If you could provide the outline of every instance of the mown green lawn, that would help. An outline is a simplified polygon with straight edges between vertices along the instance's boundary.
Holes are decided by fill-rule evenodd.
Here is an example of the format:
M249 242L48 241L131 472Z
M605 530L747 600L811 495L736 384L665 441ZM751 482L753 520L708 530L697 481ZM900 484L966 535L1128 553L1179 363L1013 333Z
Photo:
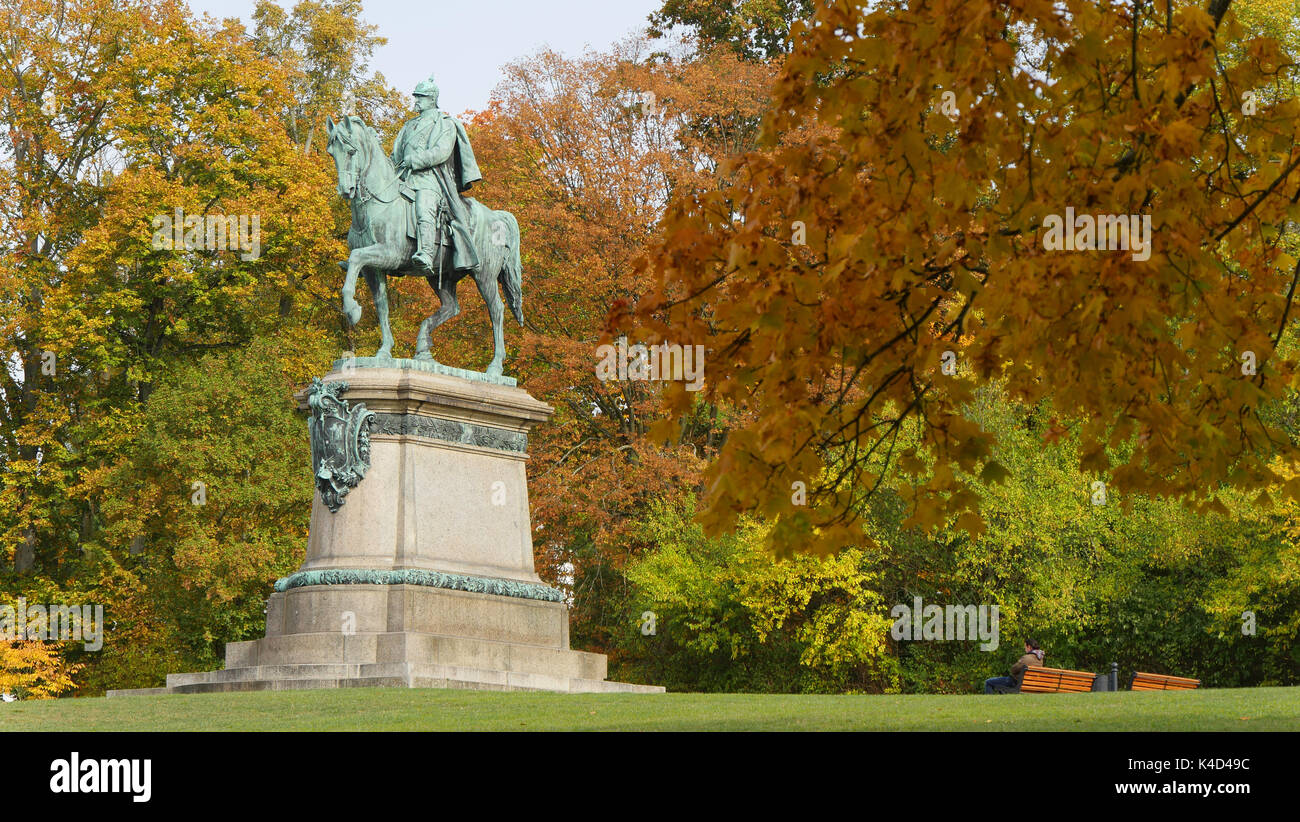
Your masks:
M47 700L0 704L0 730L96 731L407 730L487 730L498 731L605 730L609 731L874 730L976 731L1037 730L1128 731L1300 730L1300 687L1160 692L985 696L842 696L729 694L579 695L384 688Z

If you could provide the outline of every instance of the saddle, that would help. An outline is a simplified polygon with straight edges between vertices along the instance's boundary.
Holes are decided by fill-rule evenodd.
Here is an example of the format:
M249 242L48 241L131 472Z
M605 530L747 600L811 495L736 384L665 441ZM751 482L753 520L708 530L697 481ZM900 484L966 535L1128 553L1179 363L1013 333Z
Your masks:
M408 187L405 182L399 182L398 192L405 202L404 212L406 217L406 236L411 239L417 239L418 223L415 214L415 190ZM474 198L466 197L462 195L461 199L465 207L466 213L473 214ZM445 219L450 219L446 216L444 207L440 223Z

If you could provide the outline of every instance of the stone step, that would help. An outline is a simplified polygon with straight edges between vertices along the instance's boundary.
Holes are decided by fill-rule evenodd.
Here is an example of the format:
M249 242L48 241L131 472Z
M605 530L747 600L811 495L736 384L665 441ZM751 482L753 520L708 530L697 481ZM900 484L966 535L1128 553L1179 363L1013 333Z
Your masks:
M199 682L250 680L255 679L324 679L355 676L359 666L346 664L298 664L294 665L277 665L238 667L205 672L170 674L166 678L168 690Z
M168 693L197 693L375 687L450 688L509 691L537 691L583 693L662 693L664 688L580 678L435 665L386 663L369 665L335 666L327 665L265 666L169 676ZM114 696L129 694L115 691Z
M153 687L155 688L123 689L106 690L106 697L137 696L150 696L167 694L169 691L167 687Z
M348 666L395 663L428 664L494 671L541 674L566 679L602 680L606 675L606 661L604 655L518 643L410 632L347 635L332 632L268 637L262 640L227 644L226 665L229 669L265 666L334 665ZM336 673L321 671L310 676L351 675L350 670Z

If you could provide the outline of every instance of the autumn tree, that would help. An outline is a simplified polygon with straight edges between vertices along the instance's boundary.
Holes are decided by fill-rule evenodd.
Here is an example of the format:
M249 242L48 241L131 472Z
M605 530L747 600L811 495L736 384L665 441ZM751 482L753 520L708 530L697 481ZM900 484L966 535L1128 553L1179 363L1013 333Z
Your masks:
M699 459L719 443L725 421L716 410L700 409L682 431L682 442L668 448L643 436L656 413L660 388L649 382L603 380L596 374L606 312L613 301L635 299L649 285L630 276L629 261L645 250L665 206L675 192L716 183L712 170L723 157L752 145L771 71L728 55L696 60L690 50L652 59L646 42L634 38L604 54L590 53L574 60L548 50L510 65L487 110L475 114L467 123L484 179L471 193L489 206L509 209L520 220L525 278L525 327L519 336L508 335L514 372L531 393L557 407L556 416L531 437L530 489L539 574L574 587L574 640L605 644L611 626L628 621L622 567L636 548L637 523L652 500L667 492L697 485ZM491 338L478 297L469 297L459 318L442 327L434 341L435 355L444 362L475 368ZM399 345L410 345L420 320L437 307L424 282L401 283L402 303L396 310Z
M164 672L212 663L223 643L259 632L265 591L303 551L311 484L304 470L305 442L290 399L294 387L319 374L346 344L340 330L335 286L347 213L335 211L332 163L309 145L311 129L291 130L296 91L318 82L312 71L366 85L374 80L353 64L315 65L301 42L324 32L360 45L347 53L360 60L369 42L352 4L309 5L274 51L235 21L197 21L182 2L122 2L22 3L7 6L10 24L0 49L5 74L0 252L0 328L14 357L1 377L0 542L6 562L0 594L39 593L45 600L103 602L118 628L106 634L104 651L74 661L90 663L82 679L96 689L119 682L154 685ZM210 226L196 234L171 231L178 214ZM237 238L210 230L215 220L247 229Z
M1295 683L1300 675L1295 663L1300 587L1295 561L1294 504L1277 510L1253 504L1249 495L1227 491L1221 497L1230 514L1201 516L1172 500L1099 498L1078 463L1078 432L1067 432L1051 445L1041 442L1053 414L1050 400L1030 409L1012 403L994 384L981 387L967 412L980 424L1001 433L992 455L1010 472L1004 483L974 486L989 530L977 541L960 528L906 528L908 478L897 474L858 513L875 546L856 546L826 558L802 554L774 564L763 546L766 524L743 517L738 530L709 539L691 518L691 502L686 492L655 503L641 521L652 548L636 558L629 569L634 612L654 614L653 634L631 625L619 633L618 676L666 684L678 690L971 693L1025 635L1041 639L1051 666L1104 672L1115 661L1122 670L1178 670L1216 687ZM935 642L893 636L891 610L918 597L927 605L975 603L999 608L999 649L980 640Z
M328 115L358 114L380 132L396 129L407 109L404 96L388 85L381 74L372 74L368 69L374 50L388 41L375 33L376 27L362 22L360 0L300 0L289 11L268 0L260 0L252 13L254 47L262 56L286 71L287 93L275 99L275 112L290 140L318 165L328 168L332 162L325 153L324 125ZM348 349L356 348L350 326L335 309L338 297L333 289L312 288L336 278L333 261L322 260L320 265L286 275L286 292L281 295L279 310L282 317L292 313L295 301L313 300L315 312L336 314L337 326L349 335ZM327 197L329 210L343 234L350 219L349 205L339 197Z
M361 0L300 0L289 12L268 0L259 0L252 16L255 42L259 51L291 71L290 93L285 101L285 124L290 138L306 152L319 148L326 118L347 108L347 113L362 113L371 125L392 115L401 99L384 81L383 77L369 74L369 61L375 48L386 43L386 39L375 34L377 27L360 22Z
M768 60L784 55L789 49L793 24L811 17L815 0L698 0L665 0L663 6L649 17L650 24L649 33L653 36L661 36L680 28L690 30L705 47L724 46L745 59Z
M74 688L72 677L81 666L67 664L56 651L57 643L21 640L15 641L0 640L0 695L10 695L19 699L49 699Z
M931 529L951 520L975 535L985 527L971 482L998 482L1008 470L990 457L999 432L982 427L965 412L977 386L999 381L1015 402L1055 408L1048 438L1078 432L1081 469L1117 491L1180 497L1205 510L1224 510L1216 495L1225 484L1256 494L1280 486L1293 498L1300 489L1271 466L1276 456L1291 464L1298 454L1260 412L1294 383L1287 339L1300 264L1286 248L1300 210L1300 119L1295 98L1247 95L1292 80L1293 65L1278 39L1244 33L1225 1L1126 4L1043 2L826 3L795 34L765 122L764 145L721 169L734 180L716 191L685 193L668 208L657 244L641 268L658 283L630 315L616 310L613 326L709 346L707 398L746 409L754 418L733 431L708 470L705 522L712 530L730 528L742 512L773 519L772 543L778 551L835 549L864 539L856 511L897 472L917 480L908 493L909 524ZM686 415L698 400L673 386L670 410ZM1121 214L1134 243L1118 246ZM806 506L790 489L807 486Z
M649 612L655 622L621 631L620 675L663 684L671 690L769 692L878 692L898 690L899 664L890 636L880 557L855 548L832 558L801 556L784 563L772 563L763 545L765 524L748 521L734 533L709 539L692 519L691 493L681 492L657 499L641 519L642 537L654 547L636 558L628 570L637 615Z

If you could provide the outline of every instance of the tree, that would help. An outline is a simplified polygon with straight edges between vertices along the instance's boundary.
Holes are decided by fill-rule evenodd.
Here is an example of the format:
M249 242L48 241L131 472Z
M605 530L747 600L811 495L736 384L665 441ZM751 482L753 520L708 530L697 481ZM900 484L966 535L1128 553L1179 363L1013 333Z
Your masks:
M981 386L967 412L979 425L1002 432L992 456L1010 472L1004 483L974 486L988 531L978 539L953 526L928 533L906 525L908 478L896 475L858 514L877 548L853 547L827 558L801 554L773 563L763 548L765 526L744 518L736 532L709 539L691 518L693 502L688 495L654 504L642 519L647 548L629 566L632 611L653 614L655 632L643 633L629 623L620 632L619 676L660 683L682 690L970 693L1019 656L1019 642L1030 635L1042 641L1050 666L1104 672L1115 661L1123 672L1150 670L1184 673L1216 688L1297 682L1297 607L1300 601L1294 533L1294 503L1264 508L1242 494L1225 494L1229 515L1198 516L1169 499L1099 497L1078 465L1079 433L1066 433L1049 445L1041 441L1052 420L1049 400L1032 409L1011 403L997 385ZM966 642L892 636L894 606L914 606L917 597L924 606L998 608L997 648L968 632Z
M72 675L76 673L80 666L66 664L57 653L57 644L38 641L10 641L0 640L0 694L11 694L20 699L45 699L52 698L73 688Z
M134 443L114 464L86 472L83 486L88 497L99 499L103 530L81 545L85 555L78 563L88 577L118 581L102 585L135 607L116 609L123 634L146 620L150 637L134 636L136 645L170 644L169 670L194 670L221 665L224 643L262 636L265 627L264 604L273 581L296 570L304 552L313 491L308 470L310 455L301 420L291 402L296 381L275 358L276 339L260 339L246 349L206 355L196 363L176 366L153 395L141 418L121 433ZM118 652L122 636L111 636L108 650Z
M719 442L726 412L700 407L682 431L682 441L669 449L644 437L662 390L653 382L601 379L597 368L607 306L617 299L634 299L649 285L629 276L628 261L643 251L673 191L714 183L709 171L724 155L753 144L747 121L757 121L771 70L725 54L649 59L646 42L634 39L603 54L590 53L573 60L547 50L509 66L488 110L472 116L467 125L485 180L471 192L486 204L511 210L520 222L525 280L525 325L511 360L523 386L556 408L556 415L530 438L530 490L538 571L547 580L570 587L574 595L573 636L586 647L612 648L613 634L631 619L623 570L641 545L634 534L647 506L664 493L698 484L699 459ZM434 341L435 357L473 368L488 342L488 326L471 298L460 318L443 326ZM422 281L401 285L402 303L397 310L399 345L409 345L420 320L433 313L435 299Z
M861 550L848 550L833 558L802 556L781 563L771 564L762 547L762 526L748 522L735 533L710 541L693 521L690 496L679 494L654 502L643 519L644 539L656 548L633 561L627 575L636 587L632 600L638 613L650 612L654 631L630 629L620 633L628 672L676 690L775 692L877 692L897 690L899 669L889 638L889 621L881 593L881 569Z
M678 27L689 27L705 47L725 46L743 58L757 60L771 59L788 53L793 23L811 17L814 4L812 0L690 0L666 0L660 10L650 15L650 35L659 37Z
M289 13L269 0L259 0L253 14L255 42L259 51L292 71L291 90L284 109L285 126L291 139L306 153L324 148L319 139L327 116L341 111L363 115L369 125L380 128L404 109L400 96L384 82L382 75L369 76L367 66L375 48L388 41L374 34L378 27L360 22L361 0L300 0Z
M798 33L775 89L760 149L722 167L731 181L717 190L682 193L665 214L657 244L640 266L658 285L634 307L616 306L610 324L657 339L708 341L708 398L753 414L734 430L706 473L705 523L713 533L733 526L742 512L776 519L771 542L778 551L837 549L863 538L856 512L894 470L929 478L908 492L909 522L930 529L953 519L975 535L983 528L977 497L958 473L997 483L1007 471L989 456L998 436L963 415L975 387L1002 379L1013 400L1031 406L1049 397L1056 414L1050 435L1078 428L1081 468L1123 493L1176 496L1204 510L1226 510L1216 498L1224 483L1254 493L1283 485L1293 499L1300 487L1271 467L1275 456L1292 465L1299 454L1259 412L1294 383L1294 362L1285 349L1300 263L1285 247L1300 211L1300 111L1293 97L1243 109L1245 93L1285 81L1293 70L1279 41L1245 36L1224 1L1125 5L1072 0L1012 5L983 2L825 4ZM1119 217L1138 230L1122 250L1064 250L1119 242ZM674 387L667 395L673 415L688 414L697 400ZM794 482L808 483L808 506L790 502ZM1125 461L1112 464L1106 448L1132 443ZM909 428L920 433L917 447L899 447ZM1241 44L1241 60L1224 59L1228 44ZM1140 243L1148 219L1151 245Z
M0 520L1 593L41 591L47 601L101 602L119 615L101 653L65 652L85 668L77 681L93 690L119 683L153 685L168 671L213 664L223 643L260 633L265 590L302 552L311 491L303 431L291 408L290 393L346 348L335 293L347 214L335 204L332 163L311 145L311 125L291 129L301 89L315 89L300 117L324 117L333 78L348 88L379 88L363 67L371 41L353 3L306 4L266 37L251 36L236 21L198 22L181 3L90 0L58 4L25 0L7 5L8 33L0 43L4 123L0 131L0 331L14 357L0 376ZM191 504L196 480L206 484L207 506ZM326 55L331 37L351 42L352 49ZM173 233L177 213L203 224Z

